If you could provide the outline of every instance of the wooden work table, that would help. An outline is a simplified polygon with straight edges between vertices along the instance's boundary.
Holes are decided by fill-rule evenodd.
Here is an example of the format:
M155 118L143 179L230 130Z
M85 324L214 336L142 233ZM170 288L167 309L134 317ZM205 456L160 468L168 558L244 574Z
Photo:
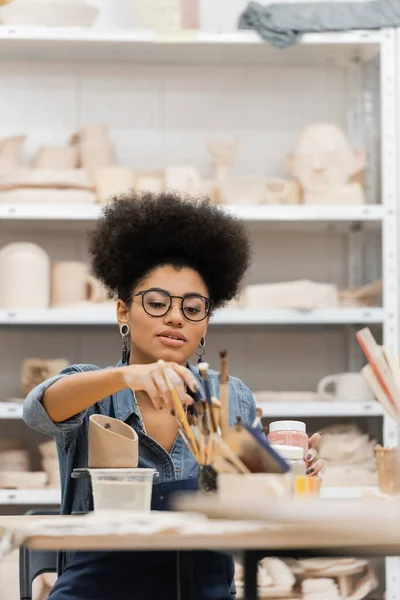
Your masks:
M213 533L213 522L206 522L203 534L180 533L173 530L155 534L118 533L74 535L64 529L60 535L27 534L25 545L33 549L86 550L204 550L243 551L245 555L245 580L246 600L256 599L256 570L257 560L264 556L370 556L400 556L400 501L376 499L370 500L289 501L269 502L232 500L228 504L222 503L216 498L191 495L178 501L179 509L202 512L212 518L245 519L260 522L259 531L232 533ZM25 516L21 517L0 517L0 534L6 530L23 531L27 525L38 523L47 517ZM84 520L88 517L76 517L60 516L50 518L54 521L77 523L76 518Z

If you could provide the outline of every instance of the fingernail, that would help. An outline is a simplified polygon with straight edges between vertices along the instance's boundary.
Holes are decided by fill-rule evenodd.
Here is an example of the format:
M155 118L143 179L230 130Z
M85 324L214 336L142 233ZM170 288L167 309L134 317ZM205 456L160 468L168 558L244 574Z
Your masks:
M312 456L312 454L310 453L308 454L307 454L305 458L307 461L311 460Z
M313 474L314 472L314 468L309 468L308 470L307 468L306 474L309 475Z

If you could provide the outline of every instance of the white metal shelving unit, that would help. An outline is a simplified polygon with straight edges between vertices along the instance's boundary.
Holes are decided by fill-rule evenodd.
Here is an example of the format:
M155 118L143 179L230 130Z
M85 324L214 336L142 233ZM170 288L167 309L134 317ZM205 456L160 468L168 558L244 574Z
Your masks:
M209 325L220 326L263 326L286 325L310 326L315 325L347 325L380 324L384 323L384 312L381 308L355 309L351 308L325 309L318 309L310 311L286 310L265 310L231 309L226 308L216 312ZM37 310L33 309L19 310L0 310L0 325L49 326L65 326L116 325L115 307L105 308L57 309Z
M32 116L20 115L35 143L60 143L83 119L109 116L116 143L123 147L122 161L153 167L171 160L181 164L184 158L194 163L202 157L191 152L209 130L224 134L235 127L244 138L249 160L241 163L243 170L265 151L265 161L276 165L275 153L289 150L302 119L342 119L354 144L361 144L367 149L368 167L364 181L369 204L362 206L229 206L225 207L250 225L265 264L255 269L254 278L277 274L267 261L278 231L290 231L287 248L303 242L312 276L321 266L311 259L317 248L303 234L322 230L318 243L326 246L320 260L329 259L347 247L346 277L336 264L327 274L354 287L383 273L383 308L322 310L305 313L297 311L240 311L227 309L216 314L210 337L244 347L232 361L232 371L239 374L242 362L249 386L259 390L263 374L254 367L254 358L261 355L266 361L298 360L297 377L307 367L302 383L305 388L312 368L321 375L345 366L349 370L359 370L362 358L353 337L357 327L364 324L381 328L385 344L397 354L399 346L399 244L398 225L399 184L398 177L400 125L398 115L400 47L398 34L395 30L307 35L297 47L281 52L264 43L252 31L221 34L199 33L190 37L162 36L140 32L34 29L0 27L0 77L6 82L0 90L0 107L7 108L10 119L0 117L0 128L13 133L19 124L12 117L13 104L23 107L17 94L37 94L31 104ZM3 336L4 366L0 375L8 396L17 396L10 379L18 377L19 359L39 346L54 356L64 348L75 362L92 361L89 351L96 351L102 335L112 349L114 342L109 333L115 323L113 306L97 310L0 311L0 340ZM59 259L84 257L82 234L100 214L99 206L0 205L0 243L29 235L34 242L44 240ZM383 420L383 443L397 444L397 429L376 403L337 403L329 405L318 402L305 405L263 405L266 417L327 418L375 417ZM0 490L0 504L52 504L59 501L58 490ZM387 561L387 600L400 599L400 570L397 558ZM0 426L17 427L21 419L20 405L0 402ZM365 490L361 488L325 489L326 497L360 497ZM282 131L284 121L267 123L266 113L274 107L290 115L288 130ZM246 105L252 109L261 103L264 110L255 111L263 126L241 113L237 120L232 111ZM315 114L307 109L307 101L293 109L299 91L310 94ZM188 110L201 112L195 128L179 118ZM271 350L279 338L294 349L292 355ZM125 95L143 119L123 115L131 106L120 99ZM332 69L332 78L325 74L324 85L312 83L314 68L323 80L325 69ZM315 366L302 362L304 351L314 352ZM258 134L262 127L273 130L267 144ZM205 123L204 107L213 110L214 122ZM283 278L298 272L280 263ZM263 83L264 69L271 69L272 84ZM187 92L192 108L179 104ZM50 118L46 131L41 131L41 119ZM65 122L52 111L57 102ZM113 116L114 92L121 95ZM128 85L131 78L138 81L138 92ZM328 357L323 363L320 339L319 334ZM235 104L235 92L247 94L242 99ZM271 346L263 340L267 333L274 338ZM294 87L285 82L282 69L288 69L288 79ZM279 377L279 369L271 367L272 377ZM160 146L154 157L148 147ZM193 100L197 94L203 94L201 104ZM343 235L336 244L332 232ZM299 350L293 341L305 339ZM64 69L62 79L58 70L61 63ZM216 84L220 96L211 93ZM35 69L42 77L35 81ZM255 167L265 169L260 160ZM12 344L21 344L17 352Z

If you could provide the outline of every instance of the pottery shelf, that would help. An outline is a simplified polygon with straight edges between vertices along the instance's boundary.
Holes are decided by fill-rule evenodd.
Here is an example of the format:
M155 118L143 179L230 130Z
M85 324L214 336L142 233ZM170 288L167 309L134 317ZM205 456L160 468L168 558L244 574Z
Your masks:
M299 403L297 402L258 402L257 405L262 408L264 417L267 419L271 417L287 417L296 418L319 417L360 417L383 416L383 411L381 405L374 401L356 402L328 402L318 401L314 402ZM0 402L0 420L11 419L22 419L22 404L7 402Z
M0 402L0 420L7 419L22 419L22 404L15 403L11 402Z
M262 326L293 325L297 326L382 324L384 317L384 310L380 308L339 308L337 309L317 309L312 311L278 310L222 309L215 314L210 323L215 326ZM14 310L0 309L0 326L88 326L99 325L108 326L117 324L115 311L115 307L98 308L91 307L82 309L28 309Z
M314 402L258 402L257 405L262 408L264 418L268 419L274 417L302 418L313 417L362 417L383 416L383 410L380 404L374 401L356 402L334 401L318 401ZM1 404L0 406L0 416L1 414Z
M0 505L58 505L60 502L60 490L56 489L50 489L8 490L0 489ZM366 493L374 493L378 489L374 487L326 487L322 486L321 491L321 496L326 499L334 498L337 499L360 498Z
M357 222L379 223L383 220L385 213L382 205L369 204L357 206L323 206L280 205L256 206L228 205L223 208L228 212L247 222L297 223L332 222L350 223ZM15 221L94 221L100 217L103 207L99 205L60 205L38 204L0 204L0 219Z
M357 59L366 61L379 54L380 46L383 34L379 32L362 31L315 34L304 35L301 43L283 52L265 43L254 31L237 31L230 33L188 32L184 33L160 34L147 31L112 30L91 28L64 28L16 27L2 26L0 30L0 59L5 60L15 59L24 60L82 60L82 56L87 61L120 61L153 62L170 64L175 61L190 63L217 63L318 64L332 61L341 64L350 62Z
M18 489L12 490L0 489L0 505L34 505L38 506L43 505L60 505L61 494L60 490L51 488L52 489Z

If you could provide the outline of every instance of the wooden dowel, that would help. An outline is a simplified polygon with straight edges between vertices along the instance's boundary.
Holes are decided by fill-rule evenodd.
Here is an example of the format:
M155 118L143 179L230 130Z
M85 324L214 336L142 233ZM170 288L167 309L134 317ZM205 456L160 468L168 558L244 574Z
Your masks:
M227 365L227 351L223 349L220 353L221 362L220 379L220 395L221 411L220 422L222 438L224 438L227 436L229 429L229 379Z
M193 447L195 457L198 462L200 462L200 455L198 446L191 428L189 424L181 402L177 392L171 383L166 372L166 366L164 361L160 360L157 362L160 366L172 398L175 413L177 417L181 424L185 434Z

